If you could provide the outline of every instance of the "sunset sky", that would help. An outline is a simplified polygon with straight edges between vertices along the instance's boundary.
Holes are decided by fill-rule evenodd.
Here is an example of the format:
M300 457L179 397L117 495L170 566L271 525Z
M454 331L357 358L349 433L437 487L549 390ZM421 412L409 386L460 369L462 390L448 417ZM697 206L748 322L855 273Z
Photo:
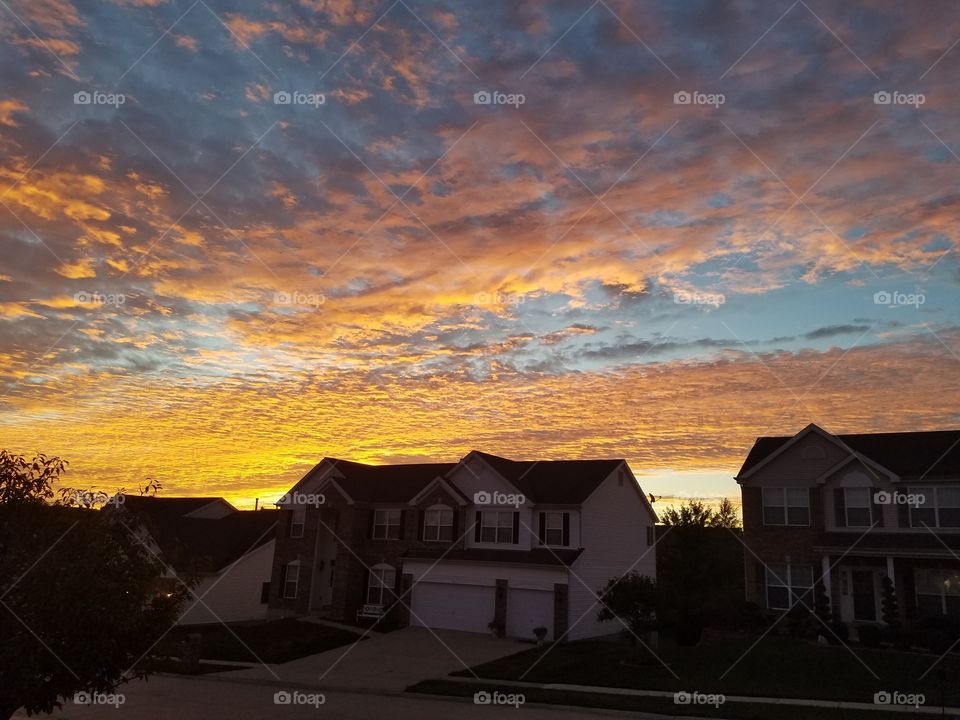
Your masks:
M483 1L0 0L0 448L64 456L71 486L133 489L148 476L164 483L164 494L220 494L242 506L275 499L324 455L371 462L454 461L473 449L523 458L624 457L647 490L662 495L739 495L732 478L757 435L793 434L812 421L833 432L960 428L960 272L955 225L960 205L960 6L955 2L783 2Z

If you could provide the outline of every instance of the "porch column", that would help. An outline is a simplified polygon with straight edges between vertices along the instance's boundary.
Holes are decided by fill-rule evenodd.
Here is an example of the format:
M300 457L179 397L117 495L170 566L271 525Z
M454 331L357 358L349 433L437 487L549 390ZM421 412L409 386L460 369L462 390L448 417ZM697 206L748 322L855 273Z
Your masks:
M830 560L829 555L823 555L821 558L821 568L822 580L827 597L830 598L832 605L832 602L830 568Z
M887 556L886 561L887 575L896 587L896 581L894 573L894 558L891 556Z

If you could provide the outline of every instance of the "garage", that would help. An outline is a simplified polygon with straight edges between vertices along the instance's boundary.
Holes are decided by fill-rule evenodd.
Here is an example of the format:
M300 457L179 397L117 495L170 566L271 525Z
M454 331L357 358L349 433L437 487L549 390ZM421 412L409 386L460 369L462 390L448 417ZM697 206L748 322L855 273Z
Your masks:
M488 633L488 623L494 619L495 591L493 586L470 585L430 582L420 582L413 586L410 621L412 625L436 628Z
M507 594L507 636L529 639L534 639L533 628L542 626L547 628L547 639L553 639L554 598L553 592L540 589L526 589L514 587L509 587Z

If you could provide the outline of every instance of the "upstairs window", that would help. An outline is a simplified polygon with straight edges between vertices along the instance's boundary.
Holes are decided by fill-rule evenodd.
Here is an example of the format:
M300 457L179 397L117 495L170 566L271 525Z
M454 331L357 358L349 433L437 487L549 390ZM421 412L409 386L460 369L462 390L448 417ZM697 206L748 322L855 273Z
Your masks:
M481 515L480 541L486 543L513 544L514 512L492 511L483 511Z
M453 510L449 508L432 508L426 510L424 516L424 524L423 541L433 541L450 542L453 538Z
M399 539L400 535L401 513L402 511L398 509L387 509L385 510L375 510L374 514L373 529L373 539Z
M960 527L960 487L910 487L908 493L914 495L915 503L909 506L910 525L917 528L928 527L955 528Z
M872 525L872 515L871 502L872 488L844 488L844 492L846 515L846 527L868 527Z
M809 489L805 487L799 488L776 488L764 487L762 491L763 511L763 519L764 525L808 526L810 524Z
M544 512L544 519L545 526L544 531L544 545L560 546L565 545L563 533L563 519L564 513L560 512Z
M306 510L303 506L292 509L292 513L290 527L290 538L302 538L304 535L304 530Z

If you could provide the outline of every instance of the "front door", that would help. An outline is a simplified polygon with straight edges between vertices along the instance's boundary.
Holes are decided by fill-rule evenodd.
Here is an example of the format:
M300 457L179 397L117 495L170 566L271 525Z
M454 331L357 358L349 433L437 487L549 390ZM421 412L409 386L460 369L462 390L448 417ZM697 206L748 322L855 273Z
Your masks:
M851 589L854 620L872 622L877 622L876 587L876 572L871 569L861 570L853 568L850 572L851 576Z

